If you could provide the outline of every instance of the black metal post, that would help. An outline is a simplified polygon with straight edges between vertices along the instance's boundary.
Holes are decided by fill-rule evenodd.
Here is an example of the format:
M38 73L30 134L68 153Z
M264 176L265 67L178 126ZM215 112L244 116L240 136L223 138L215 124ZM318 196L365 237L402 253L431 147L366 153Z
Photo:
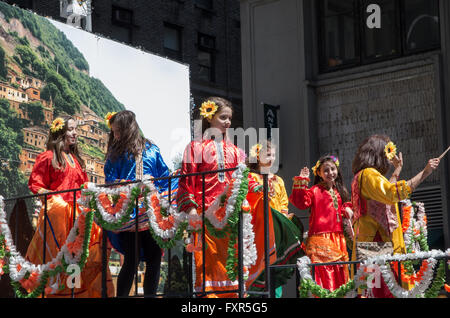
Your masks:
M206 264L205 266L206 258L205 254L206 250L206 243L205 245L206 237L205 214L205 174L202 174L202 269L203 275L202 279L203 287L202 289L204 294L206 291Z
M139 250L139 246L138 233L139 235L138 229L139 229L138 225L139 211L138 202L138 198L136 198L135 217L135 296L139 295L138 294L138 271L140 255Z
M106 284L107 279L106 275L107 271L107 265L108 267L107 260L107 236L104 229L102 229L102 298L107 298L107 282Z
M168 265L167 269L168 273L167 280L167 284L168 288L167 289L167 293L170 293L171 287L171 260L172 256L171 254L171 250L169 247L168 252ZM169 178L168 181L168 193L169 211L172 206L171 199L171 178Z
M48 220L47 209L48 209L47 202L47 194L44 194L44 229L43 248L43 264L47 263L46 262L46 249L47 231L47 224ZM42 293L42 298L46 297L45 296L45 288L44 291Z
M239 287L239 298L243 298L244 296L244 286L243 259L244 242L243 241L243 216L242 211L239 212L238 237L238 261L239 273L238 277Z
M268 190L268 174L263 174L263 183L264 217L264 235L265 257L265 268L266 292L270 292L268 297L271 297L271 290L272 288L271 283L270 262L269 229L269 213Z
M73 212L72 225L72 229L75 224L77 208L76 205L76 191L73 191ZM75 298L74 289L75 291L75 286L73 286L73 288L71 290L71 298Z

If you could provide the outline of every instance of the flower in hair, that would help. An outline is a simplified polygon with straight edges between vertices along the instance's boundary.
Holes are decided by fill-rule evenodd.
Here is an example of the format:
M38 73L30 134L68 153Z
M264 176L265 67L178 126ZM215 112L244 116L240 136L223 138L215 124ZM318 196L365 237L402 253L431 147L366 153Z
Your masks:
M330 157L333 161L337 168L338 166L339 168L339 163L340 165L338 158L334 156L330 156Z
M208 100L208 101L202 103L202 104L200 108L200 115L204 118L212 119L218 108L218 107L215 102L211 101Z
M317 175L317 171L321 164L320 160L319 160L315 163L317 164L313 167L312 168L313 173L316 177Z
M118 113L116 112L108 112L105 117L105 121L109 128L111 129L110 121L112 117L116 114Z
M64 119L60 117L57 117L52 123L50 127L50 131L53 133L55 133L63 128L65 124Z
M395 145L391 140L390 142L386 144L384 151L386 156L389 159L387 160L392 160L396 155L396 151L397 149Z
M250 150L250 157L253 157L258 159L260 154L261 148L262 150L262 145L260 144L255 144Z

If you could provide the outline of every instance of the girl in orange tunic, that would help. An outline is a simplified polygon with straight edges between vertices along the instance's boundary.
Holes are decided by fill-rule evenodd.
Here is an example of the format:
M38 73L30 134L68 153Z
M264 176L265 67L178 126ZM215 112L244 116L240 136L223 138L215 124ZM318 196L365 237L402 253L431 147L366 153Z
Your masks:
M202 140L194 140L186 148L182 163L181 174L185 174L231 168L235 168L243 159L238 148L226 138L226 129L230 127L232 116L232 106L230 102L218 97L212 97L202 104L201 114L203 118L202 129L204 134ZM232 281L228 278L226 266L229 237L219 238L212 235L206 229L205 274L205 286L203 286L203 254L201 248L202 235L194 235L194 243L198 248L193 254L195 268L194 273L194 292L200 292L204 291L209 292L214 291L218 293L205 295L209 297L236 297L236 293L219 293L238 289L238 280ZM203 192L201 175L197 175L180 178L177 199L178 209L192 216L201 215ZM204 195L205 211L225 189L232 179L233 171L204 175L205 182Z
M320 158L313 170L315 177L314 184L311 188L307 188L309 181L309 169L305 166L301 171L300 176L294 177L294 183L292 192L289 199L291 203L301 210L311 209L308 234L308 238L306 244L306 255L310 258L312 263L336 262L349 260L346 244L343 232L343 217L351 218L352 213L350 199L348 192L344 186L341 173L338 168L340 163L336 157L328 155ZM319 285L332 291L336 289L347 282L349 277L347 265L326 265L326 266L315 266L315 280Z
M80 188L82 184L88 181L87 175L84 169L84 162L80 156L77 145L77 123L71 116L56 118L50 130L47 145L47 150L37 157L28 183L30 190L34 193L42 193ZM43 251L44 223L44 207L40 213L36 231L27 250L26 259L35 264L47 263L55 257L65 242L73 225L73 217L74 209L73 205L74 197L73 192L61 193L63 194L48 195L47 206L47 215L45 260ZM101 276L102 271L101 252L102 230L93 222L89 247L89 256L81 274L81 286L74 291L75 297L101 297ZM71 297L72 291L66 287L58 291L59 284L66 284L65 276L61 275L58 281L50 281L49 285L53 288L54 293L46 296L51 297ZM109 296L112 296L113 290L111 276L107 267L107 280ZM76 200L81 196L79 190L76 194Z
M203 118L202 127L202 139L192 141L186 148L184 155L180 174L185 174L232 168L236 168L245 161L245 153L227 139L226 131L230 126L233 112L231 102L219 97L210 97L201 105L200 114ZM238 279L230 280L227 268L229 236L218 238L209 232L206 227L205 240L205 255L203 255L201 244L202 235L194 235L194 248L193 255L195 268L194 273L194 291L200 293L205 291L207 297L237 297L238 293L232 292L239 288ZM233 181L233 171L204 174L205 187L202 183L202 175L197 175L180 178L177 196L177 202L179 210L188 214L193 218L197 218L202 214L203 196L205 212ZM248 268L248 278L245 283L248 288L264 268L264 262L263 253L259 253L260 242L256 241L257 257L254 264ZM263 208L262 193L249 191L247 197L252 211L253 225L257 222L254 218L256 214L260 215ZM276 254L271 254L271 262L276 261ZM205 275L203 275L203 263L205 267ZM249 189L252 182L249 178Z

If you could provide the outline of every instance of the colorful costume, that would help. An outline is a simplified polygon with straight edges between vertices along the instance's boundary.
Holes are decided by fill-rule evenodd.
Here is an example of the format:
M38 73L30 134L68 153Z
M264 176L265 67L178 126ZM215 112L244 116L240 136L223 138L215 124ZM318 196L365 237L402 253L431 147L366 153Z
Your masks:
M270 212L269 218L271 235L271 248L270 253L276 252L276 260L271 259L271 264L280 265L295 262L297 258L302 256L303 252L301 248L301 244L303 239L303 227L300 220L296 216L292 216L292 220L288 219L288 206L289 202L283 179L276 175L268 178L268 189ZM261 242L257 245L258 249L258 253L264 253L264 222L263 207L259 209L258 214L254 213L255 225L255 235ZM271 272L275 275L276 298L280 298L282 294L281 286L293 275L293 270L289 269L278 269ZM263 178L261 174L251 173L250 178L256 182L250 184L250 189L253 193L256 189L251 188L257 186L258 190L262 190ZM250 289L260 290L264 290L265 286L265 275L263 271L253 284Z
M127 154L122 154L120 157L113 161L109 158L107 158L104 168L105 179L106 183L110 183L122 181L132 181L136 180L136 162L134 157ZM149 175L155 178L168 177L170 174L169 170L162 157L159 149L155 144L151 144L147 142L142 153L143 175ZM154 181L155 186L165 198L168 194L169 179L163 179ZM133 212L130 220L125 226L120 229L121 232L135 230L135 213ZM138 223L139 231L148 229L148 220L145 214L140 214ZM178 187L178 178L171 179L171 200L174 201L176 196L176 192ZM121 252L120 245L113 246ZM112 237L108 231L108 237ZM116 242L114 238L114 245Z
M186 148L184 155L180 174L186 174L223 169L234 168L241 162L241 157L239 149L233 144L228 141L216 141L210 139L201 141L192 141ZM205 277L205 292L238 290L238 281L230 281L227 275L226 265L229 237L219 238L212 235L206 229ZM177 202L180 211L187 212L192 208L196 209L198 214L202 214L203 199L202 174L180 178ZM231 182L233 171L216 173L204 174L204 203L205 211L225 189L226 185ZM194 292L203 292L203 273L202 268L203 262L202 251L195 251L193 255L195 267L195 271ZM226 293L224 294L209 294L208 297L236 297L235 293ZM194 234L194 239L197 245L201 244L201 235Z
M353 248L352 259L356 259L356 242L392 242L394 251L394 254L399 254L406 253L399 212L396 203L409 197L411 193L411 188L407 185L406 181L390 182L374 168L366 168L356 174L352 183L352 201L354 209L354 223L355 239ZM381 288L373 288L373 296L383 298L392 296L384 282L382 282Z
M108 236L111 243L116 250L125 255L125 260L118 278L117 296L128 296L129 291L133 282L134 271L137 265L135 255L135 232L136 226L135 221L137 209L134 209L130 219L120 230L115 233L107 231ZM149 231L148 219L146 213L140 213L138 220L138 238L140 249L140 259L145 261L147 266L145 274L144 285L144 294L148 295L156 293L159 280L161 258L162 254L161 249L151 235ZM130 181L136 180L136 168L137 164L135 158L125 153L115 160L107 159L104 169L106 182L112 183L125 180ZM149 175L155 178L167 177L170 173L160 153L159 149L155 144L151 144L147 142L142 153L142 171L143 175ZM168 179L154 180L155 186L163 196L167 196L169 181ZM175 178L171 180L171 201L175 200L178 184L178 180Z
M26 259L31 262L37 264L47 263L56 256L73 226L73 217L74 209L73 205L74 197L72 192L48 196L47 205L48 222L46 228L46 252L45 261L43 257L44 217L44 206L39 215L37 229L28 248ZM38 155L29 180L29 188L34 193L38 193L77 189L88 180L85 172L74 157L63 152L62 154L67 166L61 170L55 169L52 165L53 151L47 151ZM91 238L89 246L89 256L81 274L81 288L76 288L74 292L75 297L101 297L102 260L101 255L102 229L93 223L91 234ZM47 297L71 297L72 293L71 289L66 288ZM113 291L112 281L109 269L107 269L108 294L112 295ZM65 276L60 277L60 283L66 284ZM76 200L81 196L79 190L76 194ZM76 207L76 215L79 213Z
M292 204L302 210L311 208L311 213L309 223L308 238L306 244L306 255L310 258L312 263L336 262L349 260L343 230L343 217L348 215L345 211L345 207L351 207L351 203L342 203L341 198L338 191L334 188L330 191L325 188L322 184L317 184L308 189L309 178L305 178L297 176L294 179L293 189L289 199ZM319 285L332 291L344 284L348 281L348 265L326 265L326 266L315 266L315 280Z

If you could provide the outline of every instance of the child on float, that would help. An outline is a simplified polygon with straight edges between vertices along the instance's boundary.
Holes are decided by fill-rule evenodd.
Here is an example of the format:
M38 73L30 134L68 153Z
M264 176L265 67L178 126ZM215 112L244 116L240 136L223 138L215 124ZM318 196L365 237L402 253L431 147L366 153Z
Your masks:
M293 205L302 210L310 209L309 227L305 250L312 263L321 263L347 261L349 260L343 229L343 219L352 217L352 213L349 193L345 187L339 165L339 160L335 156L325 155L320 158L312 169L314 176L314 185L308 189L310 172L307 166L302 169L299 176L293 178L294 182L292 192L289 199ZM348 282L349 277L347 265L322 265L314 267L314 277L317 284L331 291Z
M303 227L301 222L294 214L288 212L288 207L289 201L284 182L282 178L275 174L274 167L276 160L277 147L271 140L265 140L253 146L250 150L250 154L247 165L250 169L250 179L255 182L250 182L250 192L262 191L263 183L263 174L268 174L268 195L270 210L271 222L274 233L274 240L271 252L276 250L277 259L272 263L279 264L285 264L302 256L303 252L300 246L303 238ZM291 270L287 269L278 269L271 272L276 276L274 282L277 287L275 291L276 298L282 298L282 286L293 274ZM260 231L255 235L260 238L262 242L258 246L262 247L258 252L260 256L264 255L264 215L260 215L254 218L255 224L255 229ZM265 275L263 272L251 287L258 289L264 290L265 286Z
M391 242L394 254L406 254L406 249L403 236L400 216L397 203L408 198L415 189L439 166L440 158L429 159L424 169L415 176L408 180L398 179L403 165L402 153L397 154L397 148L387 135L373 135L368 137L359 145L352 163L353 180L352 185L352 201L354 213L353 219L355 236L352 253L352 261L357 259L356 246L358 242ZM393 297L383 279L381 279L381 286L372 289L372 296L376 298L389 298ZM389 171L392 166L395 170L389 180L385 176ZM405 283L403 287L409 289L413 287Z

